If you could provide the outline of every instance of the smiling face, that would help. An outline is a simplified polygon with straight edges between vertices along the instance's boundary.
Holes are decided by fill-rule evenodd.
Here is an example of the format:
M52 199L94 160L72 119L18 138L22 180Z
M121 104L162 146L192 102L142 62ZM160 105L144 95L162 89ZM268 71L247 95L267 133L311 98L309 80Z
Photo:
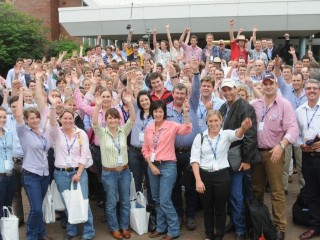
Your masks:
M61 124L64 129L71 129L74 125L74 117L71 113L66 111L66 113L65 111L61 117L60 115L60 120Z
M38 115L38 114L34 112L30 112L25 119L25 121L30 128L33 129L37 129L39 128L40 120L40 115Z
M320 94L319 84L318 83L314 83L308 82L310 83L306 83L305 88L305 90L308 101L312 101L314 102L318 101Z
M207 118L207 123L209 130L215 133L218 133L220 131L222 124L222 119L219 115L215 114L210 116Z
M270 97L276 96L278 87L277 83L270 80L263 80L262 84L262 88L265 96Z
M108 115L106 118L106 123L109 128L116 128L118 127L120 123L120 119L112 116L113 115L109 114Z
M225 86L223 87L222 88L222 92L224 97L229 103L233 103L235 100L236 102L238 91L236 87L231 88L226 86Z
M6 123L7 117L6 111L2 109L0 109L0 128L3 128L4 127Z
M30 104L34 103L33 102L33 95L32 91L25 91L24 94L24 102Z
M162 91L164 87L163 82L160 78L161 77L156 78L151 80L151 84L152 90L156 92L160 92Z
M303 88L303 80L301 76L301 74L295 74L297 75L293 75L292 78L292 85L294 89L295 90L299 90Z
M201 94L204 97L211 97L213 92L213 86L211 82L209 81L202 81L201 86L201 90L200 88Z
M101 93L101 97L103 101L102 104L102 106L109 106L111 105L112 97L109 91L105 91Z
M185 88L180 89L176 88L173 93L172 96L174 100L174 104L177 106L182 106L185 101L187 98L187 89Z
M162 122L164 119L164 110L160 107L158 108L153 110L153 117L156 123L157 122Z
M139 102L141 107L145 110L149 110L150 108L151 103L149 97L146 95L141 95L139 98Z

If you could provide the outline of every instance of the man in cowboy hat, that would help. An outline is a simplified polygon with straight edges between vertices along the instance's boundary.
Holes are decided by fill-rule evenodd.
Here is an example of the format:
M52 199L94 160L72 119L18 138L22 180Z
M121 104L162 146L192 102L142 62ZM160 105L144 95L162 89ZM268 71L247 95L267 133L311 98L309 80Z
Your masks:
M248 54L246 50L246 41L247 41L244 35L240 35L243 30L241 29L238 30L238 32L237 39L234 38L234 22L236 22L233 19L229 20L229 34L230 38L231 56L231 61L238 60L240 56L244 58L246 63L248 62Z

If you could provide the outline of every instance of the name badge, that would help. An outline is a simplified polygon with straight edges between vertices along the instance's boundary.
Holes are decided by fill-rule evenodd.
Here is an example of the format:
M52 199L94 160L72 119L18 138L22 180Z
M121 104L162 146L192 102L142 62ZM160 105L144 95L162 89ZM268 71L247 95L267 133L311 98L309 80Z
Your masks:
M156 153L154 151L151 155L151 162L154 162L155 160Z
M144 132L140 132L139 135L139 142L144 142Z
M10 161L9 160L5 160L4 163L5 170L7 171L11 170L10 167Z
M72 165L72 160L71 156L67 156L66 160L67 166L67 167L71 167Z
M263 131L264 127L264 122L259 122L258 132L259 131Z
M210 61L213 61L213 56L210 56Z
M219 170L219 166L217 162L215 160L212 165L212 170L214 171L218 171Z
M46 160L47 160L47 152L43 152L43 159Z
M122 165L123 164L123 160L121 155L119 155L118 158L118 165Z

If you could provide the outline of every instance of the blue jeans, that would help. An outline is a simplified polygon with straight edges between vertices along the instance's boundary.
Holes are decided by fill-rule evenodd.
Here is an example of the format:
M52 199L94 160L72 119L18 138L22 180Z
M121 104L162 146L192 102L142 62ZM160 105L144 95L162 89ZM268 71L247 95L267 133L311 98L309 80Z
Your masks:
M145 176L147 189L147 193L148 203L150 204L152 203L152 199L150 186L147 168L149 166L148 165L143 156L141 152L138 152L134 150L129 149L128 152L129 164L129 168L133 175L135 182L136 191L141 191L143 182L143 176Z
M12 203L16 187L16 178L14 174L10 175L12 176L0 176L0 220L3 215L3 206L12 206ZM1 233L0 235L0 240L1 238Z
M167 231L168 236L172 237L176 237L180 235L180 230L178 216L171 199L172 191L173 187L174 187L177 175L176 163L171 161L163 161L160 163L153 163L157 166L161 173L160 175L153 175L153 174L148 166L148 171L151 189L153 200L155 201L155 205L157 214L157 232L163 232Z
M76 173L76 171L70 172L55 170L54 173L54 178L56 182L57 186L63 200L62 193L65 190L70 189L72 178ZM94 237L95 233L95 231L93 225L93 217L90 206L89 204L88 213L88 221L83 224L83 232L82 236L87 239L90 239ZM88 199L88 178L86 170L84 170L80 179L81 188L82 194L84 199ZM67 234L70 236L76 236L77 234L77 225L75 224L70 224L68 221L67 226ZM68 214L66 210L65 211L66 215Z
M125 230L129 229L130 207L130 188L131 176L129 168L126 169L119 172L102 171L102 181L106 195L106 205L105 209L108 222L109 230L112 231L118 231L120 228ZM120 223L118 223L117 212L117 204L118 196L119 194L120 208Z
M246 229L245 228L244 204L243 187L243 178L244 174L242 170L238 172L233 172L231 175L232 182L231 183L231 189L229 202L231 206L232 214L232 219L235 226L236 232L238 234L245 234Z
M50 180L50 176L40 176L36 174L23 170L21 180L23 185L30 204L30 211L27 223L27 240L34 240L40 238L40 239L45 238L46 234L45 228L45 224L43 220L43 216L42 209L43 200L47 192L48 186Z

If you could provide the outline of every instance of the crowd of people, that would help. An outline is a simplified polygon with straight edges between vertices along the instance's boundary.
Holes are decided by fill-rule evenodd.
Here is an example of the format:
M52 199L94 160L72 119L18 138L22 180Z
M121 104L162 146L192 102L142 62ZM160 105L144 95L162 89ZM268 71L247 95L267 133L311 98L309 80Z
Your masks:
M161 237L165 240L178 238L183 224L190 232L197 229L196 215L198 206L202 204L206 240L222 240L226 231L233 227L237 240L246 239L245 203L255 200L263 201L265 191L270 191L272 206L271 213L277 232L277 240L284 240L287 223L285 199L288 192L288 183L292 182L292 173L297 170L300 188L305 186L309 195L310 219L310 229L300 235L300 239L307 240L320 235L320 142L315 139L320 136L320 75L319 66L310 50L299 61L294 48L290 44L290 34L284 34L285 43L277 48L270 38L257 38L257 28L253 28L252 35L247 39L240 28L234 37L234 20L229 20L230 50L226 46L226 41L219 40L217 46L211 33L206 34L206 45L203 49L198 46L198 38L186 27L179 38L172 41L169 24L165 25L167 32L167 40L157 41L157 30L153 31L153 48L142 39L132 44L133 29L129 30L127 41L120 46L101 47L99 35L97 45L73 53L71 58L66 57L66 50L57 57L51 56L49 61L18 58L13 68L9 70L6 79L1 79L2 104L0 112L0 208L13 205L21 226L25 222L21 194L21 186L25 189L30 205L26 236L28 240L48 239L43 218L42 203L50 183L54 178L60 193L69 188L72 182L80 182L84 199L95 199L99 207L104 208L107 225L114 239L130 239L130 185L132 173L137 191L147 190L150 238ZM67 223L67 211L60 213L62 227L66 228L65 240L77 236L77 225ZM95 235L92 213L89 205L88 219L83 228L82 239L93 239ZM231 223L226 224L227 214Z

